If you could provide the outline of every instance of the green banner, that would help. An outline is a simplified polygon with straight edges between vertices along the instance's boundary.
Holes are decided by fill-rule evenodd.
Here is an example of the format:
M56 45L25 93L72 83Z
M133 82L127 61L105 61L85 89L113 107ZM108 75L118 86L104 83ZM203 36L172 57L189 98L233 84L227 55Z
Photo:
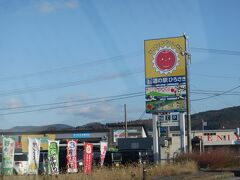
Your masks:
M15 141L12 138L8 137L3 137L3 141L2 156L2 171L3 175L13 175L14 158L15 145Z
M59 141L50 141L49 139L48 144L48 168L49 174L59 174Z

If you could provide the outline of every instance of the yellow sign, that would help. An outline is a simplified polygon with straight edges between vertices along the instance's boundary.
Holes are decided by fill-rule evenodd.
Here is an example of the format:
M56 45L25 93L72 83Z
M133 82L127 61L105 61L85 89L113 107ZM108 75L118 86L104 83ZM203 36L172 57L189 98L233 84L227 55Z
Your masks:
M36 138L40 139L41 142L40 145L41 150L48 150L48 140L55 140L56 135L54 134L37 134L35 135L23 135L21 136L22 150L24 152L28 152L28 138Z
M184 76L185 78L186 72L186 58L185 54L186 50L186 40L185 36L180 36L182 37L168 38L159 39L151 40L145 40L145 67L146 79L152 78L167 77L174 77L176 78ZM162 81L161 79L158 81ZM183 81L181 80L179 79L179 81Z

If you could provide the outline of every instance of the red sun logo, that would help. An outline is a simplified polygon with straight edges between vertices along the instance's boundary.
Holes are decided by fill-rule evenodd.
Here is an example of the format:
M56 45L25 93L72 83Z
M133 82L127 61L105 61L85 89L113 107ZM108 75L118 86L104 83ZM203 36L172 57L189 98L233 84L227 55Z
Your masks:
M172 73L173 70L176 70L176 68L179 64L178 65L179 58L178 60L178 55L175 50L170 48L164 47L165 48L160 48L158 52L154 55L154 57L153 61L154 65L153 67L162 74Z

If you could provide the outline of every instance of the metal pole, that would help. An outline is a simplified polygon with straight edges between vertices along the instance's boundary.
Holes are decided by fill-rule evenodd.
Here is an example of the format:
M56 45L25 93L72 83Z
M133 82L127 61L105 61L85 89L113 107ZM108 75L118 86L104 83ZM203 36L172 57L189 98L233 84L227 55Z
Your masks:
M190 153L192 152L191 135L191 117L190 100L190 86L189 69L189 58L188 58L189 56L187 46L187 39L185 35L185 34L183 35L186 40L185 42L186 42L185 46L186 46L185 58L186 58L185 64L186 72L186 90L187 104L186 102L187 113L186 117L187 121L187 136L188 148L188 152Z
M143 164L143 180L146 180L147 178L147 171L145 167L145 161Z
M186 141L185 137L186 139L185 135L186 137L185 128L185 115L184 113L180 113L179 116L180 116L179 120L180 118L180 137L181 147L181 151L182 153L186 153Z
M127 138L127 121L126 108L126 104L124 104L124 110L125 124L125 138Z
M159 148L158 137L159 139L158 134L157 125L158 115L154 114L152 114L152 118L153 130L153 149L154 159L154 163L158 164L159 162Z
M202 143L202 150L204 153L204 120L202 118L202 142L200 140L200 145Z

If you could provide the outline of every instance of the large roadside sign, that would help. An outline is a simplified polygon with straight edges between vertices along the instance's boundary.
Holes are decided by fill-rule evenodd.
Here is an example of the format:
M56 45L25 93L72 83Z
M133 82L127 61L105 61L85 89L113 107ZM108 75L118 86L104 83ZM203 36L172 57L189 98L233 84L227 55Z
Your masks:
M145 71L146 111L148 113L174 112L186 112L186 55L185 57L186 49L186 39L184 35L180 37L168 38L148 40L145 40L144 44L145 48Z

